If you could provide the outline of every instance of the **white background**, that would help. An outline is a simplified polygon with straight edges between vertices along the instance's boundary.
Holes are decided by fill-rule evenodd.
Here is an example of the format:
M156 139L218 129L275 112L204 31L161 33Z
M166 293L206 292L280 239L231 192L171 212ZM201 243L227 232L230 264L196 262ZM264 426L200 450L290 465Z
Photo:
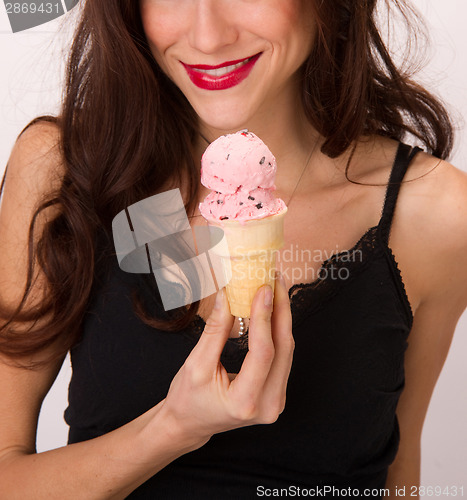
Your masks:
M71 31L72 15L68 15L61 19L23 33L11 34L3 3L0 8L0 174L2 173L11 149L17 135L28 121L39 114L57 112L61 93L60 83L64 56ZM467 312L459 322L445 366L436 386L424 427L422 445L422 485L463 486L467 497L467 394L467 368L464 358L467 351ZM426 17L432 42L431 59L421 76L423 82L442 97L449 107L458 129L456 148L450 162L467 172L467 129L462 117L467 116L467 35L466 30L467 0L416 0L417 7ZM40 418L37 441L39 452L66 444L67 428L63 419L63 412L67 404L67 387L71 371L68 357L60 374L43 405Z

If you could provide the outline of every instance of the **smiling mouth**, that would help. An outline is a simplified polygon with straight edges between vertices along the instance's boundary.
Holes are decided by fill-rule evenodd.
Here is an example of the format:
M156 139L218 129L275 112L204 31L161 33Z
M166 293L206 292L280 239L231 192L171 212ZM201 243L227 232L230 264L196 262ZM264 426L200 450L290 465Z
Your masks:
M192 70L212 76L217 77L221 77L245 65L254 59L258 54L250 57L242 60L237 61L227 62L217 66L197 65L188 65Z
M207 65L191 65L181 62L185 69L191 81L198 87L207 90L223 90L237 85L247 77L262 53L257 53L255 55L239 60L225 62L215 66Z

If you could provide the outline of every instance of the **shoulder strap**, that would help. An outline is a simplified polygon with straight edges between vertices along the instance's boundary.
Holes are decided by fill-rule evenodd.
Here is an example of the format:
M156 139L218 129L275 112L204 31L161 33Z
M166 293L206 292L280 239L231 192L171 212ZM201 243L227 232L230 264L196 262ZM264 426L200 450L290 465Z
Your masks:
M413 148L407 144L400 143L397 152L390 176L386 193L385 200L379 225L382 241L387 245L389 241L390 230L398 195L402 181L409 166L416 154L422 150L417 147Z

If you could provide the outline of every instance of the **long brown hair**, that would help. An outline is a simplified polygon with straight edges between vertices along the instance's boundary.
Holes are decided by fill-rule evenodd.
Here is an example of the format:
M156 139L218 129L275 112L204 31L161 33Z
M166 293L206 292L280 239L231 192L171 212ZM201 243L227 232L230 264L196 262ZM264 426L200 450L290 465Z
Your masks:
M91 294L97 258L96 241L99 231L110 234L111 221L117 213L134 203L170 186L179 186L182 178L188 179L186 206L188 214L192 213L197 200L200 168L194 163L193 147L198 136L197 116L182 93L162 72L156 63L146 41L137 2L130 0L107 0L103 2L85 2L69 56L63 106L57 123L61 133L61 149L65 173L60 191L48 197L38 209L31 224L28 278L23 301L0 330L0 351L15 360L51 345L55 345L54 358L62 357L79 339L83 317ZM316 0L314 8L319 34L312 52L303 66L303 105L309 121L325 139L322 152L336 158L362 135L381 134L400 141L409 133L423 143L428 151L441 158L447 158L452 148L452 126L442 104L395 66L377 28L375 9L377 0ZM191 323L198 310L199 302L173 312L168 320L151 317L136 300L136 312L151 326L178 331ZM39 310L25 311L25 300L32 286L33 267L35 260L39 263L49 283L48 301ZM36 248L32 245L35 220L40 212L52 205L60 207L59 215L46 226ZM18 325L45 316L51 319L40 326L31 327L27 335L18 335ZM406 15L403 2L392 0L392 4Z

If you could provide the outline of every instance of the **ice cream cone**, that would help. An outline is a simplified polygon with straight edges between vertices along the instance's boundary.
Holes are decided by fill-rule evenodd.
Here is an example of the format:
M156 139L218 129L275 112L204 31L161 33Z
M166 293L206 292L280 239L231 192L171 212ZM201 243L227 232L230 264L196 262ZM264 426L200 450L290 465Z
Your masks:
M250 317L251 305L256 292L263 284L269 284L274 292L276 261L278 251L284 244L283 230L284 224L284 218L288 208L285 208L281 213L259 219L255 219L241 222L236 220L208 221L209 224L220 228L224 231L224 235L227 245L216 245L211 250L220 260L225 280L229 283L225 286L232 316L245 318Z

